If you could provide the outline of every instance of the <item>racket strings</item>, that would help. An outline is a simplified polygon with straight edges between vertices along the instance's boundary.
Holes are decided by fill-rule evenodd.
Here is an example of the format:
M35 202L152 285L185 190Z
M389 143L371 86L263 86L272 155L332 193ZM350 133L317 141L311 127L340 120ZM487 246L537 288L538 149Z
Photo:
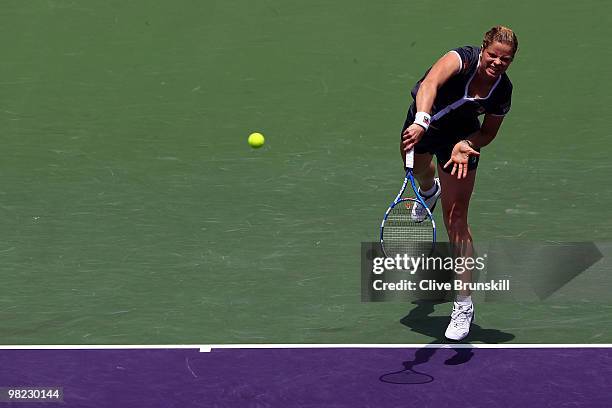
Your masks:
M412 205L417 205L412 201L402 201L392 208L385 222L383 232L383 242L385 254L390 257L400 254L400 255L407 254L411 256L419 256L423 254L427 254L431 248L434 236L432 220L427 216L423 221L413 220L411 214Z

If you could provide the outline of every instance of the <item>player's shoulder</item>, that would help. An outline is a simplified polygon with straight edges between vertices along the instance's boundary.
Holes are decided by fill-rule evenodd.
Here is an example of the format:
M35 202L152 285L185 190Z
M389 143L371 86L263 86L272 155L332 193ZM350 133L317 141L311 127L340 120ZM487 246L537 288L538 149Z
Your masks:
M461 72L465 73L477 65L480 53L480 47L471 45L466 45L464 46L458 47L449 51L457 54L460 60L461 68L460 67Z
M513 85L508 75L504 72L501 77L498 87L499 88L509 93L512 93Z

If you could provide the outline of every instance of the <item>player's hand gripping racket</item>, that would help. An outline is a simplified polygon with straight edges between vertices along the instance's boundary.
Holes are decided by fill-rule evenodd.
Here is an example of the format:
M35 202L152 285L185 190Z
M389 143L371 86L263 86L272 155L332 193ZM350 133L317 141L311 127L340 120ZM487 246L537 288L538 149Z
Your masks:
M383 251L386 257L394 257L398 255L408 254L410 256L430 255L434 249L436 238L436 230L435 223L430 210L419 193L412 173L414 165L414 151L410 150L406 155L406 175L402 187L397 196L386 211L381 225L380 240ZM410 182L415 198L401 198Z

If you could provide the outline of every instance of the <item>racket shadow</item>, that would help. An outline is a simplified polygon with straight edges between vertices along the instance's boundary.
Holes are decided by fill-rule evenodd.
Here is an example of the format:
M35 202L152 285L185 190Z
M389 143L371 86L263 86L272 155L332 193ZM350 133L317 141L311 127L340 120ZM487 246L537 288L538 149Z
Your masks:
M424 384L433 382L435 378L430 374L416 370L415 366L427 364L440 348L430 346L441 343L434 342L414 352L414 359L402 362L405 369L384 374L378 378L382 382L396 384ZM452 349L455 353L452 357L447 359L443 364L453 366L464 364L470 361L475 353L469 348L454 348L449 345L447 349Z
M434 377L428 374L420 372L415 371L412 367L407 367L403 370L402 370L381 375L378 379L382 382L393 384L424 384L429 383L434 381Z

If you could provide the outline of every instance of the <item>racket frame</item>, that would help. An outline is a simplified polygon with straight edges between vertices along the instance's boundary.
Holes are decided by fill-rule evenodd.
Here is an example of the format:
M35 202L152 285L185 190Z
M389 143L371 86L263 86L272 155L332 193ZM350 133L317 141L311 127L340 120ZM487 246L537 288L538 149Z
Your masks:
M407 201L417 201L427 210L427 216L431 220L433 233L432 244L432 252L436 241L436 228L435 221L429 208L419 193L412 173L414 166L414 150L412 149L407 152L405 157L406 173L402 186L398 194L386 211L382 220L380 230L380 242L383 253L387 258L384 248L384 241L383 237L384 233L384 225L390 213L394 207L400 203ZM416 200L411 198L402 198L409 181L415 194Z

